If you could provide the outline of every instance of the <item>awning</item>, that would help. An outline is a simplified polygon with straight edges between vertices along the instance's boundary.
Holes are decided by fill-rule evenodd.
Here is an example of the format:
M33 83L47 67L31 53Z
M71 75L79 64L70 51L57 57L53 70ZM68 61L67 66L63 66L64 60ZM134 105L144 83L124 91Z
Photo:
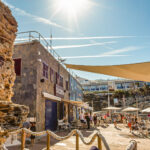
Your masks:
M124 78L135 80L143 81L148 82L150 82L150 62L145 62L143 63L130 64L120 65L104 66L93 66L79 65L65 64L67 68L75 69L77 70L90 72L102 74L113 76Z
M76 101L70 100L71 105L72 104L81 105L84 103L81 101Z
M73 105L82 106L84 103L81 101L76 101L72 100L62 99L62 102L65 102Z
M61 98L48 93L44 92L42 92L43 96L48 99L56 101L61 101Z
M62 101L66 103L70 103L70 100L62 99Z

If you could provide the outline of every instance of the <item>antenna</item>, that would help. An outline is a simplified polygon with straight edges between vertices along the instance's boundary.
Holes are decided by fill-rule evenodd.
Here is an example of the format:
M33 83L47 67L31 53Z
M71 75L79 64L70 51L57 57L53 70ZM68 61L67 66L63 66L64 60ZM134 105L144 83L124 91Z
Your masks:
M50 33L51 31L50 36L50 48L52 51L52 26L50 30L51 30Z

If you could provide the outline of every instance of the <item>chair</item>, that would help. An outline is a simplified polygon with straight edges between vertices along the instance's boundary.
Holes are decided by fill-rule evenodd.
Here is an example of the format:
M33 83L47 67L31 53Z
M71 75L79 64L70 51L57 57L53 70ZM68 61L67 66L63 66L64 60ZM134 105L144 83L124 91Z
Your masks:
M68 122L66 123L65 124L64 120L58 120L58 127L60 131L60 129L67 130L65 129L70 129L70 126Z

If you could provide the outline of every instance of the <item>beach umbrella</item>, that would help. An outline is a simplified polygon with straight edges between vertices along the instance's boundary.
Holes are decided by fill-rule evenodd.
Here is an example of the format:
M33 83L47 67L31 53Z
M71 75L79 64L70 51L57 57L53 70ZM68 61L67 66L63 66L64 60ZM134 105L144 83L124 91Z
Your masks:
M138 108L132 107L128 107L124 109L121 111L126 112L133 112L141 110Z
M122 108L117 107L109 106L111 107L102 108L105 110L120 110Z
M150 107L147 108L141 111L144 113L150 113Z

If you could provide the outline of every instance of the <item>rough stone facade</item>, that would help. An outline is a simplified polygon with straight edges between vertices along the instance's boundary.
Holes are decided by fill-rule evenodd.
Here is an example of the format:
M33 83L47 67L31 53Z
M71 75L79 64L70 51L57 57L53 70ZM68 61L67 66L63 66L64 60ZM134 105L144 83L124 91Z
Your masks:
M13 98L14 102L21 104L24 104L30 107L30 112L29 116L36 117L37 126L37 130L44 130L45 128L45 99L42 94L42 92L45 92L50 94L55 95L55 82L50 80L50 68L52 68L54 72L56 72L60 74L63 78L64 95L64 99L70 100L69 99L69 90L70 89L66 90L66 81L69 82L69 74L66 69L64 69L52 55L37 41L31 41L33 42L24 43L15 45L13 58L15 59L17 58L21 58L21 76L17 76L16 79L14 89L15 93ZM43 74L43 63L47 64L48 66L48 78L44 77ZM40 81L43 80L43 82Z
M3 143L5 142L7 135L8 137L8 132L16 129L20 127L25 120L27 116L28 112L28 108L25 106L14 104L10 101L13 95L12 88L14 84L15 79L14 64L12 57L13 51L13 44L16 37L17 27L17 23L15 19L12 15L10 9L6 6L0 1L0 126L0 149L4 149L3 147Z
M26 43L28 44L15 45L14 49L14 53L13 58L21 59L21 75L16 77L14 88L14 95L12 99L14 103L23 104L29 106L30 111L29 116L35 117L36 97L36 93L37 69L37 59L38 55L37 51L38 47L36 43Z
M0 0L0 101L11 101L11 98L13 94L12 89L15 79L14 67L14 63L12 59L13 47L13 43L15 39L17 30L17 23L16 21L11 14L11 12L8 7L6 7Z

